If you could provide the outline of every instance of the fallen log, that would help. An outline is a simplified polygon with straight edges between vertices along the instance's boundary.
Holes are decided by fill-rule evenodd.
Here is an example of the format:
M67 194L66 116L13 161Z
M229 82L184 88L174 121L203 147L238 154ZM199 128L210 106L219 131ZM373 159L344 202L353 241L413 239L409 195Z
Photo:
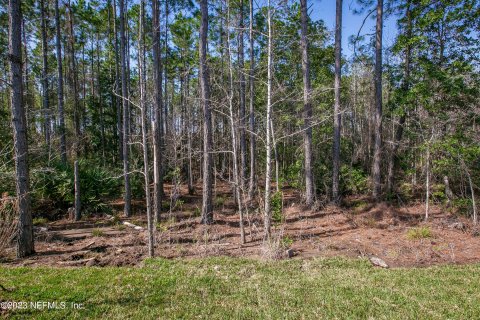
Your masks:
M82 250L88 249L90 247L95 244L95 241L93 241L87 244L87 245L82 248Z
M68 261L58 261L58 265L59 264L67 266L73 266L83 264L89 263L88 262L97 259L94 257L92 258L82 259L78 260Z
M140 226L138 226L129 222L125 221L123 222L122 223L122 224L127 226L130 227L134 228L136 230L144 230L144 228Z

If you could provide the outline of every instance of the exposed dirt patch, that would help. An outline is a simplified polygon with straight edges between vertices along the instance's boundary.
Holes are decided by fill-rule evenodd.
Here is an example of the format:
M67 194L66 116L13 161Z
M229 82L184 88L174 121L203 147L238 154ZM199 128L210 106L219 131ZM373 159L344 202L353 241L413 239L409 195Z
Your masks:
M348 198L343 207L327 206L315 211L305 209L300 203L300 196L293 189L285 189L284 206L285 222L274 226L273 235L284 238L293 251L287 253L298 259L318 256L375 256L385 260L390 267L426 266L436 264L460 264L480 262L480 237L467 218L448 214L439 206L431 206L429 222L424 222L424 204L411 205L399 208L382 203L375 206L368 198ZM62 267L77 266L110 266L139 265L147 255L147 230L137 230L130 226L120 225L124 220L141 227L146 227L146 218L142 209L142 201L136 203L136 215L128 219L123 218L113 219L106 216L91 217L79 222L64 220L52 222L45 226L46 230L37 230L35 248L37 253L28 259L14 260L13 247L4 252L4 263L10 265L24 265L35 266L46 265ZM235 205L231 199L231 188L221 184L217 189L215 200L215 224L208 226L201 225L198 215L201 204L201 195L187 195L187 191L182 188L180 198L174 211L163 213L161 222L157 224L156 255L167 258L215 256L219 255L261 257L264 248L263 237L263 218L258 210L250 208L246 214L246 226L247 244L240 245L238 216L235 211ZM412 237L408 231L414 228L426 231L426 236ZM114 203L121 213L121 200ZM165 192L170 194L170 185Z

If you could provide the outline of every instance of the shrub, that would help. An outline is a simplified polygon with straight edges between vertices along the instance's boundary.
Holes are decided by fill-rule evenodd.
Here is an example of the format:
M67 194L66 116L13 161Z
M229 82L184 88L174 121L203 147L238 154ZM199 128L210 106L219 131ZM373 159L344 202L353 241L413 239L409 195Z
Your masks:
M73 167L58 164L48 168L33 170L31 176L32 186L32 190L34 206L40 206L46 203L50 204L52 208L66 209L74 204L74 176ZM112 211L105 201L119 196L120 192L120 183L119 179L114 178L107 169L92 165L87 162L81 161L79 167L82 213L105 212Z
M291 247L294 241L293 239L288 236L284 236L282 240L282 244L283 248L287 249Z
M267 260L278 260L283 259L288 257L286 250L288 250L293 243L293 240L287 236L283 236L284 232L281 230L277 232L272 234L271 239L264 242L261 247L262 257Z
M472 209L472 203L471 198L455 198L457 199L453 199L452 203L454 208L458 211L458 213L465 215L469 215L471 213Z
M283 177L280 177L280 182L278 183L282 184L284 182L285 182L292 187L296 189L300 189L304 188L303 183L302 185L303 169L303 156L299 156L296 161L296 162L288 166L283 172Z
M181 171L180 167L175 167L173 168L165 168L165 169L164 181L173 182L174 180L178 180L177 181L181 178Z
M201 210L197 205L193 211L193 216L198 217L202 216L201 215Z
M117 230L122 231L126 229L126 226L122 224L119 224L115 225L115 227Z
M405 182L401 184L399 188L399 192L401 197L407 200L412 199L414 195L414 186L410 183Z
M96 237L100 237L105 236L105 233L100 229L93 229L92 232L92 236Z
M445 193L445 186L442 184L433 184L431 188L431 193L432 191L431 197L432 195L432 201L437 202L443 202L447 200Z
M145 196L145 190L144 179L143 175L139 174L131 174L130 176L130 180L131 194L133 198L144 198ZM120 185L123 186L123 179L121 179Z
M14 195L16 190L15 187L15 172L13 168L10 170L6 170L0 169L0 195L5 194L7 194Z
M340 187L343 193L352 194L363 194L367 193L369 189L368 182L368 175L360 168L353 167L346 165L342 165L340 172Z
M48 220L46 218L40 217L38 217L33 219L33 225L36 226L43 225L47 224Z
M415 239L421 239L434 237L429 227L421 227L419 228L413 228L407 231L407 238L412 240Z
M215 196L214 202L214 206L218 208L219 207L223 206L226 200L226 198L222 196L217 196L216 198Z
M282 192L275 192L272 196L270 202L271 203L272 221L275 223L279 223L283 222L283 196Z
M177 199L175 202L172 210L176 210L180 209L180 211L184 211L183 210L184 201L180 199Z

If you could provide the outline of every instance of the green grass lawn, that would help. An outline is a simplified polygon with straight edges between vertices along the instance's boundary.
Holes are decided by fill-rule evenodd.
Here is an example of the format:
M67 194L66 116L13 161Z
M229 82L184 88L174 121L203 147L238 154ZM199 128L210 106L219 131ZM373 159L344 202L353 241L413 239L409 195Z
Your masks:
M297 260L270 262L233 258L209 258L193 260L148 260L144 267L130 268L119 267L99 268L12 268L0 267L0 283L9 288L15 288L13 292L0 291L0 301L34 301L67 302L65 309L36 310L31 308L8 313L8 317L19 318L30 316L36 319L68 318L149 319L165 318L184 319L198 318L209 319L318 319L325 318L348 319L480 319L480 265L460 266L450 266L410 269L376 269L364 260L331 259ZM70 302L83 304L84 309L72 309Z

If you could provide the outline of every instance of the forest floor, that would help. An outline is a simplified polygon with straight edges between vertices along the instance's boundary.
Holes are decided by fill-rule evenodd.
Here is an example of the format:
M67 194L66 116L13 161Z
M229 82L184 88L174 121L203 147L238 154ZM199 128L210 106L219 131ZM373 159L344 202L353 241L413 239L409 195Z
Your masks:
M289 255L293 258L330 257L342 256L351 257L379 257L391 267L403 267L426 266L441 264L464 264L480 262L480 241L479 230L474 228L467 218L448 213L440 206L431 205L429 221L424 221L424 204L418 204L396 207L385 203L375 204L367 198L346 198L342 207L327 205L317 210L307 210L300 202L300 194L291 188L284 188L284 222L273 226L273 234L281 245L277 248L267 247L263 241L263 218L257 209L246 212L245 227L247 244L241 245L238 218L229 188L224 185L217 188L215 200L214 224L207 226L200 224L201 193L189 196L184 188L180 190L182 195L175 211L162 213L162 221L157 224L156 255L165 258L196 258L214 256L225 256L259 258L290 247ZM122 202L118 201L112 204L120 213L114 217L105 215L87 217L75 223L65 218L36 228L35 256L20 260L14 259L13 248L9 249L2 264L16 266L127 266L140 265L147 256L147 237L145 212L141 200L134 203L135 213L130 219L121 216ZM120 224L125 221L135 224L137 228ZM166 195L170 194L172 186L166 186Z

